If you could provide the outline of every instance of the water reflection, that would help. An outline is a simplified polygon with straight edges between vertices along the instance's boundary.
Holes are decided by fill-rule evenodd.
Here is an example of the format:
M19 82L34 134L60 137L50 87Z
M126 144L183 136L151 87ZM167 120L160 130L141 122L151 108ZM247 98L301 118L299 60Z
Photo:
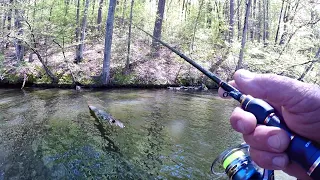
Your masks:
M213 159L224 149L242 141L241 137L231 129L227 120L234 106L231 101L218 99L214 93L197 93L175 92L163 90L131 90L85 91L81 93L70 90L42 90L28 89L24 91L0 89L0 179L130 179L170 179L174 178L193 179L212 179L209 169ZM122 129L97 121L91 116L87 105L88 101L98 105L118 119L122 121L126 127Z

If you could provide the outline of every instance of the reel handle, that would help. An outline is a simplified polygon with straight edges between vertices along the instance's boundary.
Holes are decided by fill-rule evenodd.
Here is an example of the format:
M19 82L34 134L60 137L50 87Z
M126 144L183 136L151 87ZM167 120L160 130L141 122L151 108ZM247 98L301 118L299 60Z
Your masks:
M288 148L286 151L289 157L289 159L301 165L306 171L308 175L314 179L320 179L320 166L319 168L320 160L320 149L318 145L307 139L291 132L291 130L287 127L285 123L278 118L275 113L274 108L269 105L268 103L263 100L252 97L248 95L243 95L240 99L241 106L244 110L253 114L257 118L257 123L269 126L273 126L278 127L286 131L291 140Z

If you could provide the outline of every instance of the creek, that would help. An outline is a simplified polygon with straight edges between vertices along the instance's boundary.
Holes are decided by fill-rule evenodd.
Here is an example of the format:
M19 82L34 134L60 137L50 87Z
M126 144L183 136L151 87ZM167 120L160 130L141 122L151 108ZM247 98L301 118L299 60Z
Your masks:
M231 113L237 103L231 100L224 100L218 97L216 92L178 92L166 90L139 90L129 89L94 91L85 90L81 93L74 90L44 89L27 89L23 90L11 89L0 89L0 180L5 179L211 179L215 178L210 172L211 163L220 152L229 147L243 142L241 135L232 129L228 120ZM114 117L124 123L125 128L112 127L107 123L100 123L90 115L87 102L98 104ZM287 177L281 173L280 177Z

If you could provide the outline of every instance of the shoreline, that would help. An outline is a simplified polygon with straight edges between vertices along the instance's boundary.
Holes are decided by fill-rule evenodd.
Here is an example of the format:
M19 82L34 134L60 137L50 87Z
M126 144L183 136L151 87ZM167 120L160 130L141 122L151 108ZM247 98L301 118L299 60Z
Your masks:
M27 83L24 86L24 88L42 88L55 89L53 88L62 89L74 89L78 86L82 89L124 89L128 88L137 89L167 89L170 87L181 87L185 85L173 84L159 84L161 85L153 84L126 84L122 85L116 84L101 85L97 84L87 84L85 85L81 84L75 85L77 84L55 84L49 83L51 84L45 83L41 84ZM22 85L22 81L21 83L17 83L1 82L0 80L0 88L2 89L4 88L21 89ZM207 85L208 89L218 89L218 87L216 86L208 86ZM193 85L194 86L187 86L190 87L197 87ZM199 90L197 91L201 91L203 90ZM198 90L193 90L196 91Z

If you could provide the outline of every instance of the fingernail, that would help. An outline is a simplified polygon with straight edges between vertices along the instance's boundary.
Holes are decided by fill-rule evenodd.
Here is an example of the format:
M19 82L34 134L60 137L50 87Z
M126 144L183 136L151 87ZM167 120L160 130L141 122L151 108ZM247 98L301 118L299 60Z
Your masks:
M268 141L269 146L274 149L280 149L280 145L281 145L280 139L278 135L274 135L270 137L269 137L267 141Z
M242 70L240 76L242 79L248 80L253 78L254 76L254 74L249 71L245 70Z
M240 132L244 132L244 126L242 122L240 121L237 122L237 127Z
M278 166L276 167L283 168L285 165L285 158L283 157L276 157L272 159L272 161L273 165Z

